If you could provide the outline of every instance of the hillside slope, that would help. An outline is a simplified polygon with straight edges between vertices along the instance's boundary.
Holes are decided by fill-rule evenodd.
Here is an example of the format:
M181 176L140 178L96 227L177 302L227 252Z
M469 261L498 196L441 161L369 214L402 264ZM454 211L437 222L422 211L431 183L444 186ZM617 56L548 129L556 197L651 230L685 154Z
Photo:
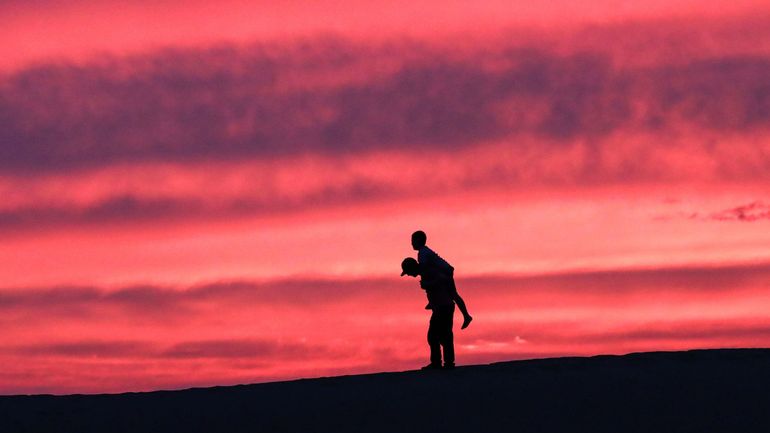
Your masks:
M453 371L406 372L324 378L251 385L108 395L36 396L0 397L0 432L188 432L193 431L252 432L490 432L505 431L528 432L559 431L616 432L770 432L770 349L726 349L679 352L659 352L585 358L557 358L461 367Z

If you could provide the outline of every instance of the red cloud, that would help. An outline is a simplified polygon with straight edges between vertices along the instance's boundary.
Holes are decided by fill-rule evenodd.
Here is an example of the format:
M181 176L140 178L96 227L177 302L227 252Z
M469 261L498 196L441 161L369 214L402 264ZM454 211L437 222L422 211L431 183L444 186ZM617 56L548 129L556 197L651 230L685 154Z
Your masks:
M719 212L714 213L710 215L710 219L721 220L754 221L766 219L770 219L770 206L759 201L739 206Z

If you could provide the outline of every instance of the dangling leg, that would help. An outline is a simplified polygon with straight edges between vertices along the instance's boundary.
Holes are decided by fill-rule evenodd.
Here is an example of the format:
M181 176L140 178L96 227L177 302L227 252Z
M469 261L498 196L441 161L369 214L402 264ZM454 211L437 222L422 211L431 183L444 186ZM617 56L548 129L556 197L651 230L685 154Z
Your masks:
M473 319L468 312L464 300L460 296L458 292L455 283L453 275L451 278L452 291L454 295L454 300L463 316L463 323L461 329L467 328Z

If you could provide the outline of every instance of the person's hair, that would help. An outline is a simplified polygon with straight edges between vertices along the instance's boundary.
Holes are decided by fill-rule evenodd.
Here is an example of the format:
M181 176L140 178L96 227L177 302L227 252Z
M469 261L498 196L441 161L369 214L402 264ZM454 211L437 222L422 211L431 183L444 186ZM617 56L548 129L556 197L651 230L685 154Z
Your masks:
M413 233L411 237L412 239L412 243L418 246L422 246L426 245L427 237L424 231L418 230Z
M412 257L408 257L403 260L401 264L402 270L404 272L411 271L415 271L415 273L419 273L419 265L417 261L413 258Z

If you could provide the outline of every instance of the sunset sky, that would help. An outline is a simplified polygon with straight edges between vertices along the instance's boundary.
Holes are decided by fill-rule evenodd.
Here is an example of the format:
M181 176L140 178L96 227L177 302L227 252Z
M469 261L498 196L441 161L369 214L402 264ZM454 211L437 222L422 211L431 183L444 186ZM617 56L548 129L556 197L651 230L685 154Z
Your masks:
M415 279L399 276L401 259L411 255L410 233L426 230L430 246L455 266L458 288L475 320L467 330L454 329L458 365L555 356L698 348L770 346L770 8L765 1L456 1L398 0L378 3L349 0L307 1L143 1L14 0L0 2L0 272L0 394L143 391L418 368L428 362L426 296Z

